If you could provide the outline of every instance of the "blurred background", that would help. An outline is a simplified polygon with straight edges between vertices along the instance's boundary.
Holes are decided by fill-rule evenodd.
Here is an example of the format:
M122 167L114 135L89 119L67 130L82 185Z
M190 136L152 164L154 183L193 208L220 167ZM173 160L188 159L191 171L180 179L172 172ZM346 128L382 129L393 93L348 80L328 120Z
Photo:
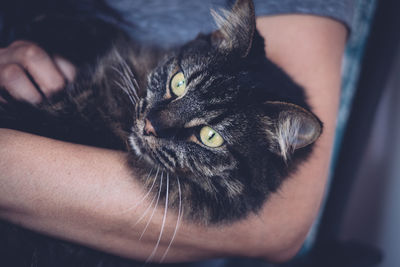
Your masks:
M400 52L393 55L394 63L386 82L382 84L383 95L379 102L375 116L370 118L373 122L371 135L361 159L359 169L354 179L353 188L344 212L344 220L340 232L340 238L344 240L355 240L378 247L383 253L383 262L378 266L385 267L400 266Z
M368 266L391 267L400 266L400 41L400 0L379 0L375 1L359 0L357 13L355 17L353 32L347 49L343 72L343 100L339 120L348 120L344 127L339 125L339 136L337 142L341 143L336 154L336 164L333 172L330 191L317 235L317 264L312 265L319 266L322 262L334 261L333 266ZM318 252L318 248L325 247L322 252ZM332 254L332 248L338 252ZM338 256L343 259L332 259Z

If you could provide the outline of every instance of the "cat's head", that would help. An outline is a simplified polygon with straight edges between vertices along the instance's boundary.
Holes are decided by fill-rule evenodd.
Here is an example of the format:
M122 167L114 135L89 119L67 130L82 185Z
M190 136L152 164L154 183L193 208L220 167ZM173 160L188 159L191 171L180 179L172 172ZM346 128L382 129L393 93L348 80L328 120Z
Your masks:
M135 153L179 176L187 179L211 194L218 194L224 191L227 196L233 198L244 193L249 184L268 187L260 191L274 191L286 173L297 151L309 146L318 138L321 132L321 124L317 117L310 112L304 98L302 89L297 85L281 70L265 57L263 40L255 29L255 20L253 4L250 0L238 0L231 11L222 11L222 16L213 11L219 29L208 35L200 35L195 39L169 55L149 76L146 97L140 101L138 108L139 114L130 137L130 144Z

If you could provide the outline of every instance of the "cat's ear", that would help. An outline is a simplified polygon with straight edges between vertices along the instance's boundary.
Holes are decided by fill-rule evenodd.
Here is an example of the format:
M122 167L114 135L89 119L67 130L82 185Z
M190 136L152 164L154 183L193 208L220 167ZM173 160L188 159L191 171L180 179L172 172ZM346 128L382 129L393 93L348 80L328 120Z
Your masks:
M218 30L214 31L211 36L211 40L214 46L215 46L222 51L227 52L237 52L242 57L246 57L251 49L255 29L256 25L254 7L252 0L236 0L232 10L221 10L221 14L211 9L211 13L215 21L218 26Z
M318 118L315 115L299 106L288 103L271 101L264 103L264 111L268 114L264 118L265 129L269 139L271 142L271 147L272 151L280 155L286 160L288 160L295 150L305 147L315 142L322 133L322 124Z

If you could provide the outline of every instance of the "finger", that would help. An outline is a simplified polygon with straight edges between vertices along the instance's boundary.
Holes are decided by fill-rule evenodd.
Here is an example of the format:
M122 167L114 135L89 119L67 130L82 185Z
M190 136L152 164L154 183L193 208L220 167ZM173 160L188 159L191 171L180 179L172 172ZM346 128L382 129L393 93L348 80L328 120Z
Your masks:
M65 86L65 81L63 76L49 55L43 50L39 47L30 43L29 45L23 45L16 48L15 54L18 60L31 76L42 92L47 96L61 89Z
M67 79L68 82L73 82L75 78L76 74L76 69L74 65L70 62L62 57L57 55L53 57L54 61L58 68L66 79Z
M35 87L29 79L26 74L24 70L19 65L15 64L10 64L6 65L0 65L0 86L6 89L10 95L16 99L25 101L36 104L42 101L42 97Z

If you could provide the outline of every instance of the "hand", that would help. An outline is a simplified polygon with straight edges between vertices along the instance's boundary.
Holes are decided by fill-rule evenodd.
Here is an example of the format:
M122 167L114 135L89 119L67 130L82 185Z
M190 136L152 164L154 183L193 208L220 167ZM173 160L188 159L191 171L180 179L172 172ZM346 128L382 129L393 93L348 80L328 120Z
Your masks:
M59 56L51 57L41 48L35 44L27 41L16 41L5 48L0 48L0 87L4 88L10 95L16 99L25 101L36 104L43 100L43 96L47 97L61 89L65 86L67 80L70 82L74 80L76 69L69 61ZM0 95L0 101L5 101Z

